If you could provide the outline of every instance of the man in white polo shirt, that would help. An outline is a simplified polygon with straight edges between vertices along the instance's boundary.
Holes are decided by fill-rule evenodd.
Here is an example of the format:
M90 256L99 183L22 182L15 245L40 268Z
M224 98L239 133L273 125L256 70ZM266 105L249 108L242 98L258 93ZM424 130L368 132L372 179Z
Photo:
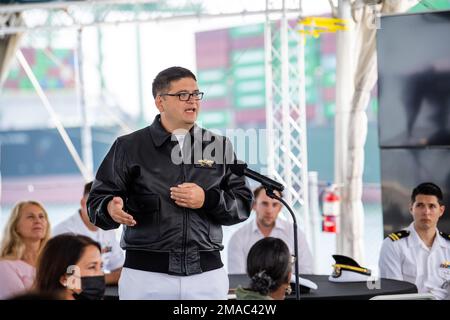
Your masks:
M87 236L100 243L102 251L103 266L105 270L105 278L107 284L117 284L120 277L121 270L124 262L124 254L118 243L114 230L109 230L107 231L100 229L91 223L88 216L86 203L90 190L92 186L92 182L90 182L86 184L85 183L83 196L80 202L80 207L79 211L53 228L52 232L52 236L67 233L73 233Z
M292 223L283 219L277 219L283 205L277 200L268 197L263 186L260 186L253 191L255 201L253 207L256 214L255 218L242 226L232 235L228 245L228 274L245 274L247 257L251 247L259 240L265 237L281 238L288 245L291 254L294 254L294 233ZM313 270L313 262L312 257L305 235L301 230L298 230L299 270L300 274L311 274ZM277 191L275 191L279 197L283 196Z

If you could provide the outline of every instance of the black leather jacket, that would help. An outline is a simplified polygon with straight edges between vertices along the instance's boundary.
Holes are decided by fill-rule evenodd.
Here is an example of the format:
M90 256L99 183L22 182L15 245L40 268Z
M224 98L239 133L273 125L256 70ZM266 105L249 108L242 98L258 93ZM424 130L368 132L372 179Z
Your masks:
M224 161L224 154L234 155L229 140L195 125L186 137L183 149L183 161L178 157L181 164L177 164L172 160L174 155L180 155L178 143L174 137L161 126L159 114L152 125L125 136L120 137L115 141L98 170L87 203L90 220L97 226L105 230L118 228L119 224L112 220L106 209L109 201L115 196L120 196L124 200L125 210L133 216L137 223L134 227L123 226L121 247L126 250L125 267L147 271L167 273L177 275L191 275L223 267L219 251L223 249L222 240L222 225L232 225L246 220L250 214L252 201L252 194L244 177L239 177L231 173L228 166ZM205 190L205 203L201 209L189 209L177 206L170 196L170 188L184 182L194 182ZM211 146L223 146L211 152Z

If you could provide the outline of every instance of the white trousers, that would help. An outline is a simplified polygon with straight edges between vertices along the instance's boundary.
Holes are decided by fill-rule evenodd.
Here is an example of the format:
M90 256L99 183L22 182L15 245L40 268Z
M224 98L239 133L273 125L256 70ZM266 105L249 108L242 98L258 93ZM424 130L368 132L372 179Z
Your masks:
M127 268L122 269L118 285L120 300L226 300L229 288L229 282L226 270L222 267L217 269L199 274L188 276L176 276L162 273L150 272Z

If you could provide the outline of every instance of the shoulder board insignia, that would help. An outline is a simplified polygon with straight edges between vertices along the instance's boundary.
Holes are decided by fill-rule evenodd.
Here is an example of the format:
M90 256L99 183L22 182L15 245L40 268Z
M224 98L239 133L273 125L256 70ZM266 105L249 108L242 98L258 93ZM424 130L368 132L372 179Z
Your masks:
M443 232L439 232L440 235L445 239L449 241L450 241L450 234L447 234Z
M410 235L410 231L406 230L401 230L403 231L399 231L389 234L388 236L392 241L396 241L401 239L404 238L408 237Z

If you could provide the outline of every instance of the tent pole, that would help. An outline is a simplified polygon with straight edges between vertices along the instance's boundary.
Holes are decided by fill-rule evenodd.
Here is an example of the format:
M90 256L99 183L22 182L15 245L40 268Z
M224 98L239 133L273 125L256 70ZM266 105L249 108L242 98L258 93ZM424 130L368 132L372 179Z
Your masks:
M86 168L79 155L76 149L66 131L62 123L41 87L29 65L22 53L20 49L16 52L16 56L20 64L24 70L47 111L50 115L51 119L56 127L64 142L69 152L83 176L86 181L92 179L89 172Z
M347 174L346 170L348 153L348 129L351 98L353 91L353 77L354 71L353 60L354 34L353 36L352 26L349 26L349 30L337 31L336 40L337 51L336 70L336 99L335 126L334 173L335 182L340 189L341 193L341 214L345 215L345 211L343 207L346 204L347 196L343 187ZM343 19L348 21L352 20L351 13L351 4L349 0L338 0L338 18ZM342 232L341 220L345 220L343 216L338 216L337 220L338 232L336 239L336 253L345 255Z
M93 160L92 139L91 128L89 122L87 111L86 101L85 96L85 86L83 74L83 52L82 39L83 31L81 28L77 30L77 45L75 57L76 59L75 64L75 68L78 104L80 109L81 115L81 142L82 156L85 167L88 172L90 177L94 176L93 175Z

